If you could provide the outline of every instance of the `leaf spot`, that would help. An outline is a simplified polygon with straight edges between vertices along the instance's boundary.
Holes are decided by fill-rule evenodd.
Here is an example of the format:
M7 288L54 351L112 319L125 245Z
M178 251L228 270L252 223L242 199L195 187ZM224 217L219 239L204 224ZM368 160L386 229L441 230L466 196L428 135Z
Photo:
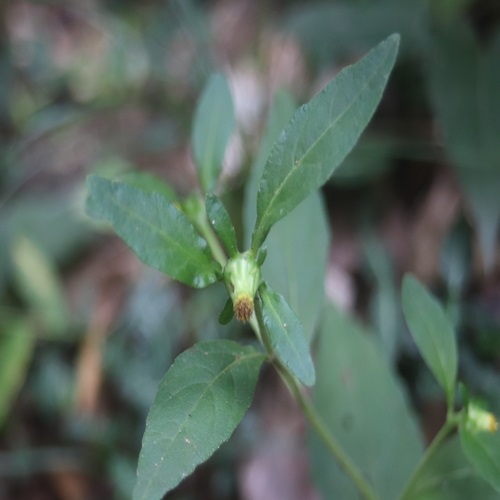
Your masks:
M187 438L185 438L185 443L187 444L191 444L190 440Z

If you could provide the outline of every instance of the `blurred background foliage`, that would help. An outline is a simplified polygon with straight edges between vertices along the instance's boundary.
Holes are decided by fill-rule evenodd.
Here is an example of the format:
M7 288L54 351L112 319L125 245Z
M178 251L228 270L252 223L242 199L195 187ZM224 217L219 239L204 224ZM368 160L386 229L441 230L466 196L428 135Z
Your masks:
M242 203L246 178L252 193L271 144L297 103L305 102L343 66L354 61L393 31L402 33L401 53L381 106L357 146L322 192L323 200L313 198L272 234L266 272L273 286L287 295L312 335L324 297L372 328L374 339L408 390L408 396L426 437L431 438L443 420L444 403L434 381L420 359L401 319L399 286L402 273L411 270L441 297L456 325L460 343L460 377L500 415L500 295L498 233L500 212L500 5L497 0L345 0L324 2L228 0L103 1L15 0L0 3L0 499L44 499L129 498L135 479L135 468L146 416L158 383L175 356L195 340L218 337L239 338L249 333L237 324L219 327L217 318L226 298L222 286L194 292L143 266L117 238L84 217L84 178L92 172L115 177L141 170L165 180L180 197L197 189L189 142L194 105L211 71L222 70L229 78L238 125L225 160L221 193L238 227L240 240L247 241L255 215ZM322 482L320 467L311 474L303 444L304 421L272 373L264 372L254 405L231 441L167 498L316 499L319 494L310 477ZM327 260L324 276L308 276L307 259ZM325 294L304 294L306 280L324 285ZM296 238L295 224L304 225L320 239ZM279 244L289 253L280 260ZM308 210L321 214L313 223Z

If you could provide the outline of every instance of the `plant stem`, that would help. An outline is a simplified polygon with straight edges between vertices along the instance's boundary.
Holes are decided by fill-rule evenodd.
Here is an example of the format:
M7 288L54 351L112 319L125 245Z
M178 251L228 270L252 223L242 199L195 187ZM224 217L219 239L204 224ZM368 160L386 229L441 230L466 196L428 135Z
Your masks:
M273 358L273 363L280 376L285 384L311 424L330 452L338 462L341 467L350 478L358 490L366 500L377 500L377 496L370 485L362 475L358 468L353 464L348 456L337 441L309 401L302 388L297 381L281 363L278 359ZM262 342L268 353L272 355L272 349L262 321L260 305L256 303L256 314L252 319L256 318L256 320L249 322L257 336Z
M224 268L227 262L227 258L226 254L208 220L205 210L203 208L203 216L198 217L197 223L198 229L201 234L207 242L211 250L213 256L220 265Z
M302 391L298 383L285 368L281 366L276 366L280 375L289 389L311 424L330 452L335 458L344 471L349 477L363 497L367 500L377 500L377 496L370 485L342 448L340 444L335 438Z
M458 426L459 419L457 414L452 413L447 416L446 421L434 438L430 445L427 448L420 462L413 472L404 489L400 496L400 500L409 499L418 480L422 472L430 460L435 454L441 444Z

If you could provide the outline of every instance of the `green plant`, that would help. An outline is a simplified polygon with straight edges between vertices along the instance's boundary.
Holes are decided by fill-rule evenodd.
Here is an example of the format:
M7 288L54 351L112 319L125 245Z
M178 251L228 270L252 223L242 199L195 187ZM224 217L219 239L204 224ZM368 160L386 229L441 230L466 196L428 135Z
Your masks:
M359 494L366 498L424 498L436 485L436 478L428 476L445 439L458 428L462 447L473 466L495 489L500 490L500 446L494 417L464 395L461 410L455 412L457 375L457 348L452 325L440 306L412 276L406 276L403 286L403 308L409 328L423 357L446 394L448 414L445 424L424 454L421 439L397 383L370 340L340 314L329 307L318 342L316 370L310 350L310 335L283 296L271 288L262 269L267 254L264 244L273 226L324 184L353 147L379 104L396 56L400 37L393 34L358 62L342 71L325 89L297 111L272 146L262 172L257 196L257 213L248 251L239 252L235 230L225 207L213 191L217 188L224 155L234 124L230 92L224 78L218 74L211 78L197 108L192 137L194 156L205 199L199 193L181 201L151 178L137 175L122 183L95 176L89 176L87 212L96 219L109 222L143 262L196 289L223 282L230 296L219 318L221 325L235 318L251 325L258 343L245 346L225 339L200 342L177 357L161 383L147 420L133 498L138 499L162 498L231 436L250 405L263 362L272 363L317 433L312 443L313 461L328 451L332 470L339 467L345 484L343 499ZM339 409L350 408L359 419L361 432L371 432L371 442L358 433L350 434L341 430ZM317 380L312 403L304 386L313 386ZM336 338L324 332L339 329ZM331 393L337 392L337 400L332 403Z

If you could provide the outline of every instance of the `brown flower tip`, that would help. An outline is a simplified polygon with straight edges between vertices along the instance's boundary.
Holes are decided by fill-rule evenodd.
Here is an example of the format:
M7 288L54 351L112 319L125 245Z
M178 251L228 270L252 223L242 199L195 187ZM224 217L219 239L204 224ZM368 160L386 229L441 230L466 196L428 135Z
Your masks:
M251 296L245 293L243 293L237 297L234 303L233 309L236 317L239 321L244 322L249 321L253 313L254 309L254 305L253 300Z

